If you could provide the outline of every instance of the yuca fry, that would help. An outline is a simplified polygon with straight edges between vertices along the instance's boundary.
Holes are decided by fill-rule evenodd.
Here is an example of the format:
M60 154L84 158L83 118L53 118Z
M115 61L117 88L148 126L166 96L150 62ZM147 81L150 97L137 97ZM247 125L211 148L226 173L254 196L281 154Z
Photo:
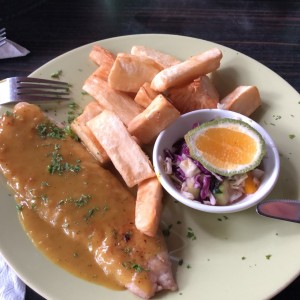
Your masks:
M223 109L230 110L240 113L246 116L250 116L261 104L261 100L259 92L256 86L239 86L233 91L220 101L219 107Z
M94 72L93 74L92 72L92 76L94 76L106 81L108 80L108 78L111 68L111 66L106 64L103 64L97 68Z
M91 120L87 124L88 126L107 153L115 167L123 178L128 187L132 187L146 179L153 177L155 173L149 159L140 147L130 135L122 122L115 113L105 110L103 112Z
M144 109L132 100L133 99L124 93L112 89L106 81L91 74L85 82L83 86L83 90L89 94L99 102L101 106L108 110L112 111L120 118L123 123L127 126L130 121Z
M222 52L217 48L214 48L198 55L192 57L183 62L170 67L163 70L156 75L153 79L151 83L151 88L157 91L162 92L166 90L171 87L178 86L185 84L201 76L212 72L219 68L222 56Z
M170 55L151 48L139 45L136 45L131 48L131 54L133 55L142 56L150 58L154 60L163 66L163 68L166 68L176 64L180 63L181 61L174 57Z
M133 119L131 121L128 125L128 130L131 135L136 137L140 142L144 144L148 144L152 142L158 135L164 129L180 116L180 112L161 94L155 98L147 108Z
M143 181L138 184L135 213L135 224L138 230L149 236L156 236L160 220L162 205L163 190L161 185L159 181L156 176Z
M159 93L155 91L151 88L150 83L146 82L140 87L140 88L136 95L134 99L135 102L145 108L152 102L155 97L159 95Z
M216 89L213 85L210 79L206 76L201 76L201 77L186 85L179 87L170 88L168 91L168 97L173 105L183 114L191 111L199 109L212 108L216 108L219 101L219 95Z
M109 161L109 158L105 151L93 134L89 128L86 123L93 118L102 112L103 110L96 100L91 101L85 108L82 114L75 119L71 124L72 129L77 135L85 146L98 161L102 164L104 164Z
M89 57L99 66L95 72L92 74L102 79L107 81L108 80L108 76L112 66L115 60L115 56L113 53L106 49L98 45L94 45L91 52L90 53Z
M93 47L89 55L90 59L95 62L99 66L103 64L113 64L115 59L115 55L107 49L104 48L98 45L93 45Z
M161 65L157 63L153 60L149 58L145 57L136 56L124 53L119 53L111 69L108 79L109 85L113 88L120 91L127 92L132 92L136 93L142 85L146 82L151 82L155 75L162 70Z

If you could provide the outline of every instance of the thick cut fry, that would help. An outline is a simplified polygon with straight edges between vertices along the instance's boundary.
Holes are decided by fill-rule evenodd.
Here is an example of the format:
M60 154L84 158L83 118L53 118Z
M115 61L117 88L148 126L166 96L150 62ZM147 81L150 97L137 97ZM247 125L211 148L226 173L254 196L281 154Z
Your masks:
M162 67L152 59L145 57L136 56L128 54L123 53L119 53L111 69L108 79L108 81L111 87L117 90L125 92L132 92L136 93L142 85L146 82L151 82L155 75L162 70Z
M99 66L95 72L94 71L94 75L98 77L107 81L109 73L113 64L115 60L115 55L108 50L98 45L94 45L91 52L90 53L89 57Z
M158 95L146 109L141 113L134 118L128 125L128 130L131 135L136 137L140 142L144 144L148 144L152 142L158 135L164 129L180 116L180 112L162 95Z
M136 45L132 47L131 52L132 55L142 56L150 58L154 60L165 68L169 67L176 64L180 63L181 61L174 57L170 55L148 47L137 45Z
M98 161L102 164L104 164L109 161L109 158L105 151L93 134L90 130L86 123L97 115L101 113L103 109L100 106L97 101L94 100L88 104L85 108L82 114L75 119L71 124L72 129L77 135L85 146Z
M209 73L214 71L219 68L222 56L222 52L217 47L200 54L192 57L183 62L170 67L163 70L156 75L153 79L151 83L151 88L157 91L162 92L168 89L168 88L182 85L188 83L202 75L205 75Z
M115 59L115 55L107 49L104 48L98 45L94 45L89 55L90 59L96 63L96 64L100 65L104 63L113 65Z
M219 107L223 109L231 110L242 114L246 116L250 116L261 104L261 100L259 92L256 86L239 86L233 91L228 95L220 101Z
M201 77L188 84L181 87L169 89L168 93L168 97L171 101L174 106L183 114L191 111L199 109L212 108L216 108L219 100L219 95L216 89L213 85L210 79L206 76L201 76Z
M132 100L133 99L127 95L121 92L112 89L106 81L98 77L91 75L85 82L83 86L83 90L89 94L99 102L101 106L108 110L112 111L120 118L123 123L127 126L130 121L144 109Z
M162 202L163 192L162 187L157 177L154 177L141 182L138 186L136 202L135 215L135 224L138 230L147 235L152 237L156 236L158 229L161 214L162 206Z
M155 91L151 88L150 83L146 82L140 87L140 88L136 95L134 99L135 102L145 108L152 102L155 97L159 95L159 93Z
M107 153L115 167L118 171L128 186L132 187L146 179L153 177L155 174L153 168L149 159L140 147L129 134L126 128L119 118L112 111L104 110L103 112L91 120L87 124L88 126Z

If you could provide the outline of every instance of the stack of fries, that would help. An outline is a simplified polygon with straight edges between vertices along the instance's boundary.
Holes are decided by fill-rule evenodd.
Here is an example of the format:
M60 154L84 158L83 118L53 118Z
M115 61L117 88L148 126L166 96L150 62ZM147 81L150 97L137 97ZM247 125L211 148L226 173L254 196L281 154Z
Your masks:
M219 68L222 57L222 53L218 48L214 48L181 62L176 58L153 49L142 46L133 46L130 54L124 53L113 54L108 50L95 44L89 56L98 66L95 72L90 75L84 83L83 89L95 99L85 107L82 114L71 124L72 128L87 148L102 165L111 161L129 187L137 186L136 211L136 227L144 233L150 236L156 235L160 219L163 192L149 159L143 150L141 146L153 143L158 134L167 127L182 114L193 110L219 107L234 110L246 115L251 114L260 104L260 98L257 88L245 86L239 87L225 98L220 101L218 92L207 75Z

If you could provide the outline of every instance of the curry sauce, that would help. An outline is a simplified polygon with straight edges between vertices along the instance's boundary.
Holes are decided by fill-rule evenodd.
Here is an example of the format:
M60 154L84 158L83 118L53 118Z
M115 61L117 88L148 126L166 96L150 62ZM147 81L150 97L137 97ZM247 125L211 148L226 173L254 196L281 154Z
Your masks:
M148 262L167 248L161 236L151 238L139 232L134 225L135 199L132 195L110 172L99 166L97 162L85 149L81 144L64 134L63 130L51 123L37 106L21 103L16 106L13 114L4 115L1 120L0 127L0 167L9 184L14 191L21 220L28 234L35 244L40 249L56 263L83 278L115 289L119 289L134 284L147 295L152 295L154 289L152 276L148 268Z

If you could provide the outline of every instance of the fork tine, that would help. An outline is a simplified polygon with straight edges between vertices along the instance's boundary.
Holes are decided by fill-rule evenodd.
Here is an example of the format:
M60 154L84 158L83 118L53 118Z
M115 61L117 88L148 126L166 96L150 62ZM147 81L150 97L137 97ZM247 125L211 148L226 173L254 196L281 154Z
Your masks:
M68 92L54 91L47 90L43 89L28 89L30 88L23 89L19 89L18 87L17 94L19 95L23 94L24 95L28 94L37 95L54 95L58 96L69 95L69 93Z
M6 42L6 30L7 29L3 28L1 29L0 30L0 46L4 45Z
M35 82L27 83L22 83L22 82L18 84L18 89L26 90L32 88L36 88L41 90L52 89L59 90L63 90L68 91L69 89L70 88L66 85L56 85L54 84L52 85L40 83L33 83Z
M50 80L37 78L25 77L16 77L16 82L19 83L27 83L31 82L36 83L42 83L54 85L62 85L68 87L69 85L69 84L65 82L59 81Z
M7 78L0 81L0 100L1 104L10 103L14 103L24 101L32 102L41 101L39 102L58 100L58 101L67 100L71 99L70 95L69 84L68 83L54 80L43 79L26 77L13 77L11 78Z
M40 95L33 95L21 94L20 96L19 94L15 100L15 102L19 102L23 101L28 102L35 102L52 101L61 101L70 100L70 98L62 97L55 97Z

